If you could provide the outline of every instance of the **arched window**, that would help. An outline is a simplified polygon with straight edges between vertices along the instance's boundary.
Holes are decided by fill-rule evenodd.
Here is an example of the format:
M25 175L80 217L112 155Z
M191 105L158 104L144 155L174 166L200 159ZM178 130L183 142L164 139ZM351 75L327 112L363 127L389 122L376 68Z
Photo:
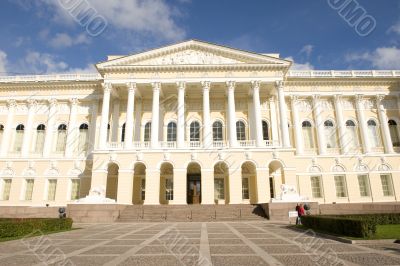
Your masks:
M221 122L219 121L215 121L213 124L213 141L223 141L223 126Z
M81 124L79 128L79 142L78 151L80 152L87 151L88 141L88 126L85 122L84 124Z
M1 146L1 141L3 136L4 130L4 126L0 124L0 144Z
M170 122L167 126L167 141L170 142L175 142L177 138L177 126L175 122Z
M151 122L149 122L145 124L144 131L144 140L145 142L149 142L151 137Z
M326 147L329 148L336 148L337 146L337 141L336 130L332 121L330 120L326 120L324 123L324 130L326 143Z
M109 123L107 126L107 142L110 141L110 132L111 128Z
M46 129L44 124L41 124L37 126L36 133L35 153L42 153L43 151L45 139L45 131Z
M262 121L262 125L263 139L264 141L268 141L269 139L269 127L267 122L266 121Z
M371 147L379 147L380 145L379 134L376 122L374 120L370 119L367 123L368 127L368 137L370 141Z
M246 140L246 127L244 122L242 121L237 121L236 123L236 127L237 139L238 141L242 141Z
M195 121L193 121L190 125L190 141L200 141L200 126L199 122Z
M400 147L400 141L399 136L398 129L396 121L392 120L389 120L388 122L390 134L392 142L392 145L395 147Z
M352 120L347 120L346 123L346 135L345 137L346 141L345 145L347 145L351 148L357 148L359 144L359 140L357 128L355 124Z
M58 128L57 139L56 148L56 152L64 152L65 150L67 134L67 126L64 124L60 124Z
M124 123L122 127L121 138L121 142L124 142L125 140L125 133L126 123Z
M304 143L304 147L308 149L310 149L314 148L314 142L313 129L311 123L308 121L303 121L302 124L302 130Z
M16 134L14 144L14 151L16 152L20 152L22 147L23 138L24 132L24 125L21 124L16 127Z

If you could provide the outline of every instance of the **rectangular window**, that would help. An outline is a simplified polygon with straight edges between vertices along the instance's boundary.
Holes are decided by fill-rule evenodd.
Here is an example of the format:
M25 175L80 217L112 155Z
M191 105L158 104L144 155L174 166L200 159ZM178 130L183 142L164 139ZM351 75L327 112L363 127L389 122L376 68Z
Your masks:
M223 200L225 199L224 192L224 178L218 178L214 179L214 198L218 200Z
M341 197L347 197L347 189L345 180L345 176L341 175L337 175L339 176L334 176L335 185L336 189L336 197L340 198Z
M249 179L245 177L246 178L242 178L242 199L249 199Z
M6 201L9 200L10 195L10 191L12 182L12 179L3 179L2 197L2 200Z
M35 153L41 154L43 151L45 139L45 131L43 130L38 130L37 133L36 140Z
M49 178L48 183L47 200L50 201L54 201L55 199L57 183L57 180L55 179L50 179Z
M166 200L173 200L173 180L172 178L168 178L166 179L165 180L166 196Z
M67 136L67 131L65 130L59 130L58 132L58 136L56 146L56 152L57 152L61 153L65 151L66 142Z
M380 176L382 185L383 195L386 196L392 196L394 195L393 190L393 186L392 179L390 174L381 174Z
M14 152L21 152L23 139L24 131L22 130L16 130L15 142L14 147Z
M79 139L78 152L83 152L87 151L88 141L88 130L86 129L81 129L79 135Z
M319 176L312 176L311 179L312 194L313 198L322 198L321 179L321 177Z
M32 199L33 190L34 184L34 179L26 179L25 188L25 195L24 199L27 201L31 201Z
M145 194L146 180L147 179L143 178L141 180L141 200L144 201L145 199Z
M363 197L368 197L370 196L369 183L368 179L368 175L358 175L358 180L360 192L360 196Z
M81 179L72 179L71 182L71 200L75 200L79 199L80 180Z

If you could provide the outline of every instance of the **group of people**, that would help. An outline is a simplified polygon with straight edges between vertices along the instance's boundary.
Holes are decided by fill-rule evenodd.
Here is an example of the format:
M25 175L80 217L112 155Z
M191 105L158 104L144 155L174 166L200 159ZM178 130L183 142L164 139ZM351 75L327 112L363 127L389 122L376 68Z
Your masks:
M296 209L298 216L296 219L296 225L301 225L301 217L305 215L305 211L304 206L303 204L297 204L296 207Z

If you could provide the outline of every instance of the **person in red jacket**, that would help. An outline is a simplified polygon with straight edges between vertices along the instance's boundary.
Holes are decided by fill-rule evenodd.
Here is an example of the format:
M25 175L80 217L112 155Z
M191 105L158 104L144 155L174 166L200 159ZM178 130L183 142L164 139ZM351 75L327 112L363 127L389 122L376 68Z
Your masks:
M301 204L297 206L296 205L296 209L298 213L298 218L296 222L296 224L301 224L299 225L303 224L301 222L301 217L305 215L305 210L303 204Z

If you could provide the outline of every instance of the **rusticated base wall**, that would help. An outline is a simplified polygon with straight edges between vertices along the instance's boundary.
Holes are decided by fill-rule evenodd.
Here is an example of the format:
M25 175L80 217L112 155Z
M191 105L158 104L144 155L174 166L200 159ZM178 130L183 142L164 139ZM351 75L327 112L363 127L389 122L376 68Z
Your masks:
M128 205L114 204L67 204L67 217L72 218L74 222L79 223L112 223L116 221L120 216L120 212L125 209Z
M341 214L361 214L384 213L400 213L400 203L395 203L389 202L387 203L354 203L332 204L320 204L319 207L320 214L324 215Z
M59 213L58 211L59 207L38 207L18 206L4 206L0 207L0 218L57 218L59 217Z

